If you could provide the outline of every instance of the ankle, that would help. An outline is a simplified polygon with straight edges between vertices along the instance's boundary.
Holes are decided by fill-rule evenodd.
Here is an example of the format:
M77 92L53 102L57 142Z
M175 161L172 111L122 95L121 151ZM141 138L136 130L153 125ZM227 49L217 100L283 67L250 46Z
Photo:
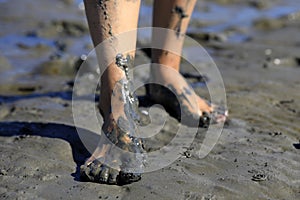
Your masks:
M114 111L117 116L122 116L122 109L119 104L124 104L123 95L123 90L129 87L124 87L126 86L128 78L129 61L133 62L131 57L130 59L129 56L125 57L121 54L116 55L116 62L111 64L104 73L101 79L101 83L99 107L101 114L105 120L110 120L113 108L115 108Z
M117 83L121 80L125 78L125 74L123 70L114 63L113 63L105 70L101 78L100 93L100 98L98 106L100 110L100 112L103 117L104 118L108 116L111 112L111 102L113 93L115 89Z
M180 65L180 60L181 60L180 56L177 55L168 51L162 50L158 50L156 49L152 51L152 55L153 55L152 59L152 63L154 63L159 64L163 66L170 67L175 70L178 71L179 71Z

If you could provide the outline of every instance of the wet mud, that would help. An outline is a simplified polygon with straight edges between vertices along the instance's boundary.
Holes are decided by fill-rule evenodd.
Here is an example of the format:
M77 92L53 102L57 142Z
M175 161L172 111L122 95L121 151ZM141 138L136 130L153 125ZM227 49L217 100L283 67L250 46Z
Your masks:
M160 170L143 174L143 178L138 182L121 186L99 184L80 180L80 167L90 155L74 126L72 115L72 95L75 75L78 69L79 63L83 62L92 47L81 2L72 0L36 1L30 0L2 0L0 4L0 50L0 181L0 199L242 199L300 199L300 128L299 124L300 114L300 72L299 57L300 53L299 18L300 6L298 1L246 1L228 0L198 1L187 33L198 41L214 59L222 75L226 89L229 118L217 143L210 154L203 159L198 159L197 154L205 137L206 129L199 129L191 146L184 146L178 160ZM94 64L90 63L88 73L79 78L87 84L73 92L80 97L76 103L82 103L80 110L85 125L81 128L92 149L96 147L99 141L96 124L90 123L90 110L96 106L96 101L91 103L89 85L97 73ZM162 131L145 142L146 151L154 151L169 143L174 137L180 125L176 119L167 115L167 119ZM209 100L209 95L205 83L213 79L204 74L200 77L194 76L195 72L188 62L183 61L181 70L198 94ZM143 1L140 26L150 26L149 16L152 1ZM140 101L140 106L147 110L151 102L144 98L146 88L141 88L137 91ZM143 51L138 50L135 65L144 64L150 61ZM161 108L157 108L153 114L153 123L160 124ZM141 34L138 43L142 45L149 43L149 35ZM149 71L135 73L137 79L144 80L148 78ZM191 56L196 50L188 45L185 49ZM96 93L96 100L102 94ZM100 124L103 118L98 115Z

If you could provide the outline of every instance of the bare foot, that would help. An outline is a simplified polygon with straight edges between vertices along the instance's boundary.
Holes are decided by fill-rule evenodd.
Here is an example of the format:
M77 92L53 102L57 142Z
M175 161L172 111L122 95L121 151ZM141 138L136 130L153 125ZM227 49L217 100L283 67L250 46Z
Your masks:
M104 123L101 141L96 149L93 153L91 157L87 159L87 160L83 166L81 166L81 178L85 180L94 182L112 184L124 184L134 182L140 180L144 161L140 159L134 154L143 153L142 145L141 141L130 134L129 131L125 131L118 123L124 123L122 122L117 122L112 118Z
M110 96L110 102L105 99L100 104L100 108L104 121L100 143L92 155L81 168L81 178L88 181L112 184L126 184L140 180L144 162L143 154L143 148L141 140L138 137L139 130L137 125L142 121L142 116L138 109L138 101L131 92L129 82L127 78L123 78L123 79L115 83L115 86Z
M197 95L192 88L188 84L184 78L175 70L169 67L161 67L153 74L154 80L153 82L158 84L152 84L147 86L147 92L151 99L156 103L162 104L165 108L170 114L172 116L176 118L183 123L189 125L194 125L202 127L207 127L211 123L216 123L225 122L228 113L226 110L222 109L215 105L212 105ZM199 123L195 124L193 121L188 119L199 119ZM181 121L185 119L185 122Z

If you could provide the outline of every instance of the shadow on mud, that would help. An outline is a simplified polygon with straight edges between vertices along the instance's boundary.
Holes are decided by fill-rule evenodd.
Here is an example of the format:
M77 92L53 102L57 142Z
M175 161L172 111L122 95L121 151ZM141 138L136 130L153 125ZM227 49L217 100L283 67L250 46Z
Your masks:
M66 141L70 144L72 151L73 159L76 164L76 173L71 174L75 180L79 181L79 173L80 167L84 162L90 155L89 151L85 147L79 137L86 137L93 141L92 145L97 145L99 139L98 135L90 131L85 129L81 129L80 132L81 136L79 136L75 127L61 124L51 123L41 123L19 122L0 122L0 136L12 137L13 136L39 136L43 137L52 138L62 139Z

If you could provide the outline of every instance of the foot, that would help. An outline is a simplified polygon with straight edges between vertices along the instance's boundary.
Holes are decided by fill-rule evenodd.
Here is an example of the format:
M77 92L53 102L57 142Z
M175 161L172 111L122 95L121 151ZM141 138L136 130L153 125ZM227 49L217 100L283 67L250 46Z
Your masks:
M115 83L113 90L108 90L104 85L102 89L111 92L109 100L105 99L101 101L100 106L101 113L104 119L104 123L102 129L102 133L100 143L92 155L81 168L81 177L83 180L102 183L113 184L125 184L137 181L141 179L141 174L143 170L144 159L143 154L143 146L141 141L138 137L138 129L136 125L148 120L143 120L148 116L143 116L138 109L138 101L131 91L130 82L125 70L124 69L126 77ZM120 66L127 67L126 63L123 59L121 63L116 63Z
M141 174L144 160L141 159L141 155L135 155L143 152L142 144L140 140L132 136L131 135L131 131L128 127L124 127L124 123L128 124L128 121L122 121L124 118L120 118L116 121L111 114L110 119L106 120L103 126L102 136L101 141L91 157L87 159L84 165L80 168L81 175L81 179L86 181L90 181L99 183L114 184L122 185L137 181L141 179Z
M180 121L184 124L194 126L204 127L208 127L210 123L218 123L225 122L228 113L226 110L219 107L211 104L206 101L198 96L194 91L188 84L184 78L175 70L169 67L161 67L159 72L154 74L154 82L159 84L152 84L147 86L147 93L154 102L162 105L165 107L166 111L170 113L170 115L174 117Z

